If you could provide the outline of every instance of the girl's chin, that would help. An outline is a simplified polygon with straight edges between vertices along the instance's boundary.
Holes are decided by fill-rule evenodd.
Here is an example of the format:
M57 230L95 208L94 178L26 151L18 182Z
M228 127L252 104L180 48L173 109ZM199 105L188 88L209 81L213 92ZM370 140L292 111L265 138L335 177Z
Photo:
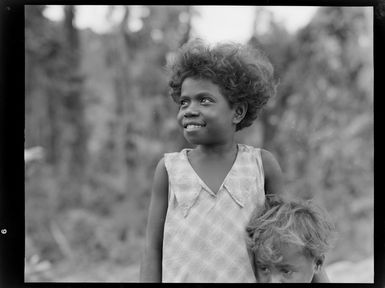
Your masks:
M185 133L184 137L190 144L197 145L205 144L205 141L202 139L198 137L193 137L190 135L186 135Z
M193 145L200 145L205 143L201 143L203 142L196 139L192 139L188 137L185 137L185 138L187 141L188 142Z
M209 146L217 144L218 143L214 142L204 139L200 139L191 137L187 137L185 136L186 141L193 145L197 146L198 145L205 145Z

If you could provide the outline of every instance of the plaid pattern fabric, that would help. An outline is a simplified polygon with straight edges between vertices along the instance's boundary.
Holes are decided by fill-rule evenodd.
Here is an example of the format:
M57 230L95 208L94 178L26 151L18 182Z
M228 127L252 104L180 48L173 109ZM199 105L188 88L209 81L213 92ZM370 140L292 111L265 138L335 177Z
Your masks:
M162 269L162 282L256 282L250 262L245 242L245 229L252 211L256 206L263 205L265 199L264 188L264 177L260 149L238 143L238 152L235 162L223 182L217 194L213 193L207 185L201 180L188 161L187 152L191 149L184 149L180 152L172 153L166 153L164 158L169 180L169 199L164 231Z

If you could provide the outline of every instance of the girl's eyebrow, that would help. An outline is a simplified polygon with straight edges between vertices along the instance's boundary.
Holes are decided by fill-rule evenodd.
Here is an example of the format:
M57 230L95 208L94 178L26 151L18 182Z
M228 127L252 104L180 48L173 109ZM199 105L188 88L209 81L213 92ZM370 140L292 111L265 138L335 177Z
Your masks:
M201 92L200 92L196 94L191 96L192 95L183 94L179 97L182 98L197 98L205 96L209 96L215 99L215 96L209 92L203 91Z
M262 261L256 260L255 259L255 264L261 266L269 266L270 264L270 263Z
M287 268L292 269L292 270L296 268L296 266L289 264L286 263L280 264L279 263L275 265L280 268Z
M273 263L267 262L256 260L255 259L255 264L259 266L270 266L272 265L278 268L288 268L292 270L295 270L296 268L296 266L288 263Z
M178 98L181 100L189 99L190 97L187 95L182 95Z

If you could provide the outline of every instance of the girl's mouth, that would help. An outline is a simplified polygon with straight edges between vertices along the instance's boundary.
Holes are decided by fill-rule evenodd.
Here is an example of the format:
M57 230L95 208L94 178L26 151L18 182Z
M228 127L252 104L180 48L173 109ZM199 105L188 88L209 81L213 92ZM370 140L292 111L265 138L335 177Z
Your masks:
M196 123L192 123L190 124L185 124L184 127L186 131L195 131L200 129L206 125Z

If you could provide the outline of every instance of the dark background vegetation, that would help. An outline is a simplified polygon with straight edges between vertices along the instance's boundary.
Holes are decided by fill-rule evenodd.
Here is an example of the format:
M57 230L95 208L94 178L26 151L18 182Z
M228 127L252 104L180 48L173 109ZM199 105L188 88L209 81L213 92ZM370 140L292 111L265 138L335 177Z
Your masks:
M138 281L138 272L154 168L163 153L180 150L187 145L178 128L175 119L177 108L168 95L167 78L164 68L167 59L179 47L191 38L191 20L196 12L192 6L146 6L142 28L134 33L128 29L131 7L125 7L125 16L109 33L97 34L89 29L80 30L75 27L76 7L64 6L64 21L53 22L43 16L44 6L25 6L25 148L42 147L43 158L26 162L25 185L25 223L26 240L25 281ZM313 198L326 208L335 222L339 233L335 248L328 255L326 265L341 261L359 261L373 256L373 91L372 18L368 10L358 8L321 7L307 25L295 33L289 33L282 24L270 18L268 32L260 34L257 28L248 42L265 50L274 65L280 83L276 97L271 100L255 124L239 133L238 141L270 150L277 158L284 173L287 192L294 197ZM262 10L256 10L256 26Z

